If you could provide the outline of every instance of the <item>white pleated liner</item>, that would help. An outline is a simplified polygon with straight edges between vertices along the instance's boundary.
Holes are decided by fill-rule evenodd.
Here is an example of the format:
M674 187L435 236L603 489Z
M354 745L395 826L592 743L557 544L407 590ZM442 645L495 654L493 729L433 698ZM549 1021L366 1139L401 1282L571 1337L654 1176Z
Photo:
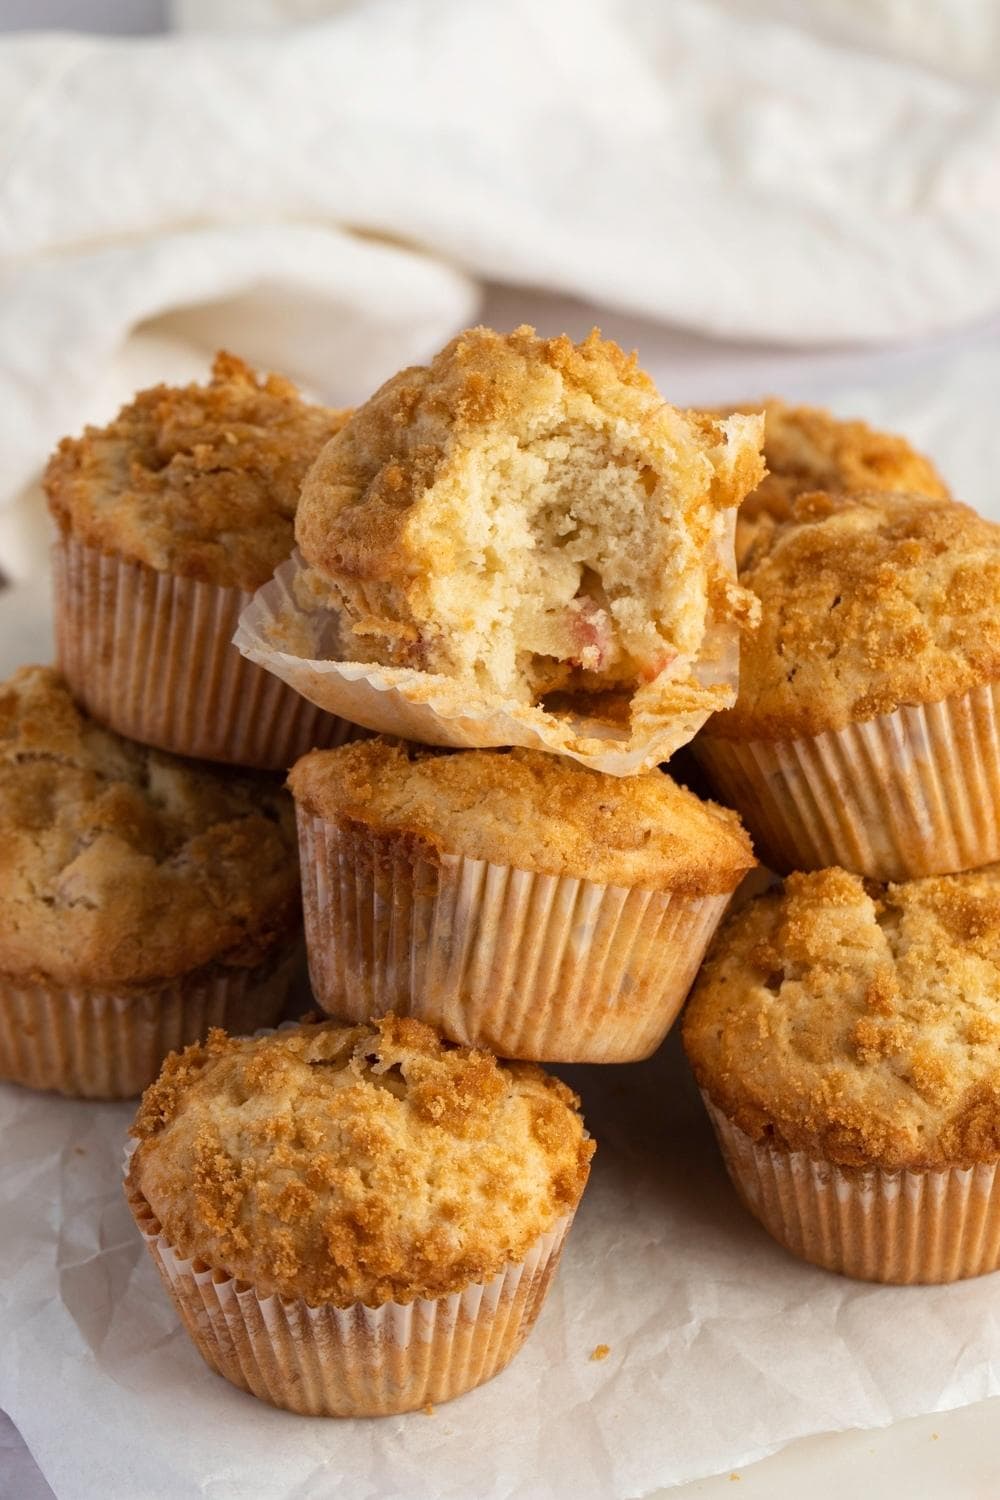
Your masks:
M281 1015L300 965L300 946L289 955L251 969L211 967L165 985L134 988L117 992L67 987L0 974L0 1078L35 1089L94 1099L125 1099L137 1096L156 1078L168 1053L205 1038L212 1026L242 1032L273 1023Z
M74 695L94 717L127 737L182 755L263 769L284 770L311 748L337 746L365 732L320 709L241 655L231 642L241 611L252 596L240 590L169 574L60 536L53 548L57 659Z
M335 617L328 610L303 608L293 590L302 559L293 555L255 595L243 611L233 640L242 653L325 709L368 729L421 743L459 748L522 746L562 754L610 775L629 776L665 761L678 747L689 742L712 712L732 704L738 679L738 627L734 621L709 626L702 658L691 667L698 686L690 704L662 715L650 709L636 716L637 726L626 732L597 719L553 714L536 705L475 700L470 689L442 676L415 670L332 659L336 649ZM733 572L731 526L728 537L719 542L719 551Z
M702 734L692 748L709 773L720 798L739 811L752 835L759 857L779 870L823 868L834 864L875 878L898 880L975 868L1000 860L1000 683L990 683L933 704L903 707L874 720L792 741L742 743Z
M862 1280L904 1285L947 1283L1000 1270L1000 1180L995 1163L981 1163L969 1168L884 1171L874 1168L847 1171L836 1165L753 1141L702 1093L731 1179L745 1205L777 1241L798 1257L829 1270Z
M553 1062L619 1062L639 1060L656 1050L679 1011L730 897L726 893L696 898L548 875L457 856L443 855L440 865L412 856L396 843L387 866L374 834L370 850L298 805L298 817L307 949L314 997L327 1013L358 1023L391 1010L435 1024L453 1042L486 1047L504 1057Z
M168 1242L145 1199L128 1183L125 1191L145 1243L195 1345L210 1367L235 1385L276 1406L305 1415L358 1417L396 1414L453 1399L498 1374L517 1352L536 1320L558 1262L572 1216L562 1219L533 1245L523 1261L510 1265L492 1280L443 1297L369 1307L359 1302L345 1309L327 1305L313 1307L301 1299L257 1295L253 1288L196 1260L182 1258Z

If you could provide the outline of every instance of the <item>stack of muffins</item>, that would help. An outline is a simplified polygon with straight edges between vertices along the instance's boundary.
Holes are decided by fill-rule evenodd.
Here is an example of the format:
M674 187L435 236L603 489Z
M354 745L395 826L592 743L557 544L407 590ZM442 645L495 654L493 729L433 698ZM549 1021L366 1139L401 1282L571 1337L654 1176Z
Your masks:
M778 406L774 430L801 466L750 508L742 538L741 577L761 601L761 624L744 642L738 703L708 723L693 747L720 795L744 815L761 858L786 880L731 919L701 973L685 1017L684 1040L732 1179L743 1201L782 1245L818 1265L856 1277L897 1283L942 1282L995 1270L1000 1266L1000 746L1000 528L951 499L932 467L900 441L807 413L807 441L788 443L796 414Z
M306 675L319 707L387 733L302 755L288 777L298 813L307 953L314 1000L333 1020L247 1041L218 1036L169 1060L139 1112L127 1194L157 1265L207 1360L235 1383L295 1411L363 1415L404 1410L457 1395L503 1368L533 1323L587 1178L592 1150L573 1095L536 1062L638 1060L653 1052L676 1017L731 893L755 860L739 820L647 767L735 692L726 679L744 600L724 556L736 503L761 474L759 418L701 419L664 408L651 383L614 346L474 331L454 342L425 370L403 372L349 419L312 468L302 488L290 598L303 600L343 672ZM308 635L293 614L275 630L266 666L287 665ZM643 544L615 554L603 508L616 501ZM660 561L678 551L688 570L684 595L660 578ZM556 740L576 757L508 744L511 724L534 745ZM588 764L606 755L635 764L625 780ZM408 674L404 686L373 687L379 665Z
M125 1193L164 1283L206 1361L233 1383L291 1411L329 1415L397 1413L460 1394L504 1368L533 1325L585 1186L593 1149L574 1095L537 1063L640 1061L658 1048L695 982L683 1037L738 1191L775 1236L806 1259L871 1279L944 1280L1000 1264L999 1087L993 1009L1000 999L1000 893L993 872L965 873L1000 858L1000 739L994 702L1000 531L951 500L930 465L900 440L773 401L760 412L676 412L615 345L475 330L458 337L426 368L403 371L353 414L309 406L288 383L220 355L209 386L145 392L108 427L62 443L50 466L59 669L23 668L0 692L0 813L7 880L0 896L0 1077L81 1096L142 1098ZM740 813L785 885L748 903L711 941L733 893L756 862ZM728 807L702 800L657 765L697 734L693 747ZM326 1019L281 1024L296 968L303 908L311 990Z
M312 460L346 416L301 402L293 386L273 377L262 384L239 360L220 355L209 386L145 391L107 427L61 443L45 479L57 530L53 557L58 668L22 668L0 691L0 788L5 878L0 896L0 1077L84 1097L129 1098L153 1081L167 1052L205 1037L211 1025L242 1030L273 1023L283 1014L301 958L301 909L292 807L276 779L264 775L315 744L337 742L343 728L239 656L229 642L240 607L290 548L297 489Z

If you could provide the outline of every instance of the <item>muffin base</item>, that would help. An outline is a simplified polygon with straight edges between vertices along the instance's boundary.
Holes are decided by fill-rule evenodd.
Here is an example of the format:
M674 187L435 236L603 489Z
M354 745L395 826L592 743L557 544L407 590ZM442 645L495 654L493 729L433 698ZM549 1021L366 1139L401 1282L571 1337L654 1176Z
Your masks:
M1000 1269L1000 1179L996 1164L984 1163L968 1168L884 1171L874 1168L846 1171L838 1166L752 1140L702 1093L730 1177L744 1205L779 1243L802 1260L855 1279L903 1285L949 1283Z
M166 985L103 990L61 987L40 979L30 980L0 973L0 1079L35 1089L91 1099L124 1099L137 1096L156 1078L166 1054L204 1038L213 1026L240 1033L274 1023L282 1013L302 962L299 944L253 969L232 969L214 965Z
M467 682L413 669L341 660L336 615L328 609L305 609L296 598L295 582L302 561L294 554L255 595L244 610L234 640L240 651L322 707L377 732L428 744L458 748L521 746L562 754L610 775L627 776L659 764L696 734L710 714L733 704L738 677L738 626L734 620L709 624L700 658L691 665L692 682L680 687L666 679L658 691L653 683L637 692L628 729L582 714L549 712L541 705L477 696ZM718 544L724 570L735 577L730 529Z
M660 1044L680 1010L710 940L731 896L724 894L696 898L548 875L451 854L432 864L394 843L388 862L377 847L304 810L297 807L310 978L317 1003L332 1016L358 1023L389 1011L425 1020L462 1045L486 1047L504 1057L551 1062L626 1062L648 1057Z
M178 754L263 769L284 770L311 748L337 746L366 732L321 709L242 656L231 643L242 610L252 597L241 590L165 573L60 535L53 547L57 659L73 693L93 717L129 738Z
M353 1417L391 1415L450 1400L496 1376L516 1354L535 1322L556 1269L572 1216L563 1219L533 1245L527 1256L490 1281L438 1299L418 1299L408 1304L389 1302L371 1309L360 1302L348 1307L310 1306L303 1300L259 1295L253 1287L199 1261L181 1257L168 1241L145 1198L126 1181L126 1197L153 1260L191 1338L209 1366L233 1384L270 1404L304 1415Z
M1000 860L1000 683L991 683L933 704L901 707L893 713L839 730L790 741L733 741L702 735L692 748L709 773L719 796L742 813L761 859L779 871L836 866L884 880L898 880L975 868Z

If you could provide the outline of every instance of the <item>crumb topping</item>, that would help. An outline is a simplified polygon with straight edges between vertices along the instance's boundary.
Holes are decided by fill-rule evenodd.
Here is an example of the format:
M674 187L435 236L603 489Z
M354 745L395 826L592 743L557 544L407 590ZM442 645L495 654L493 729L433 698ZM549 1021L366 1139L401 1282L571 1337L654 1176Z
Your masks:
M293 767L289 783L297 802L319 817L359 832L359 852L382 834L389 849L401 839L412 841L428 859L449 853L556 875L568 875L608 884L672 890L696 896L731 891L754 862L751 843L736 814L699 798L658 770L626 778L610 777L563 758L525 749L463 751L448 755L373 738L328 751L312 751Z
M795 498L788 519L759 534L744 565L743 580L762 604L759 629L743 634L738 703L709 722L705 734L728 738L788 739L837 729L895 711L902 704L932 703L998 677L1000 668L1000 528L960 503L912 494L834 495L808 492Z
M302 478L325 443L340 429L348 414L302 401L294 384L276 374L260 378L242 360L223 352L216 356L208 385L158 386L140 393L105 428L87 427L81 437L63 439L49 463L44 480L50 507L59 525L84 542L161 570L251 592L264 583L292 550L295 512Z
M837 868L788 876L783 887L754 901L724 925L698 980L683 1022L684 1044L699 1082L715 1103L749 1135L849 1167L924 1168L1000 1160L1000 865L979 871L934 877L883 887Z
M62 679L52 668L23 667L0 687L0 972L76 986L145 984L177 977L209 963L255 967L277 944L293 937L299 921L298 871L291 800L271 779L218 771L133 743L96 724L75 705Z
M820 407L793 406L775 397L725 410L723 414L765 412L764 458L768 474L740 506L737 529L737 555L741 562L760 522L787 520L795 496L805 491L826 490L837 493L882 492L909 492L947 499L951 493L933 464L902 436L874 429L861 420L839 419Z
M259 1291L341 1306L438 1296L493 1277L576 1207L585 1186L594 1145L585 1133L574 1093L533 1064L499 1062L489 1053L451 1046L420 1021L389 1016L367 1025L303 1024L251 1040L213 1031L206 1043L169 1056L159 1079L145 1093L132 1132L140 1141L130 1166L129 1185L146 1199L174 1247L253 1285Z

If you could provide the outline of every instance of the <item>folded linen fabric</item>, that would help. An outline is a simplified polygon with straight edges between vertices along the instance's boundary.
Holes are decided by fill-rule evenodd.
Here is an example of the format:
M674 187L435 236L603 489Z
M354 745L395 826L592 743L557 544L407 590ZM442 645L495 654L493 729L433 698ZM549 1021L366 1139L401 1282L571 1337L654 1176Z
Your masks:
M961 325L1000 309L1000 201L993 187L1000 150L1000 107L980 83L942 75L893 52L891 32L860 41L753 7L745 12L718 0L676 0L660 7L629 0L365 0L304 24L266 28L267 17L316 17L322 0L243 7L245 27L122 40L39 34L0 41L0 89L7 124L0 191L0 453L0 567L26 572L29 548L1 516L31 481L54 439L126 394L120 362L134 329L153 327L200 361L214 344L232 341L248 359L280 368L332 403L357 400L400 364L423 357L475 314L481 279L549 288L715 335L800 345L898 340ZM162 370L132 359L130 374L157 379ZM185 8L225 22L225 4Z

